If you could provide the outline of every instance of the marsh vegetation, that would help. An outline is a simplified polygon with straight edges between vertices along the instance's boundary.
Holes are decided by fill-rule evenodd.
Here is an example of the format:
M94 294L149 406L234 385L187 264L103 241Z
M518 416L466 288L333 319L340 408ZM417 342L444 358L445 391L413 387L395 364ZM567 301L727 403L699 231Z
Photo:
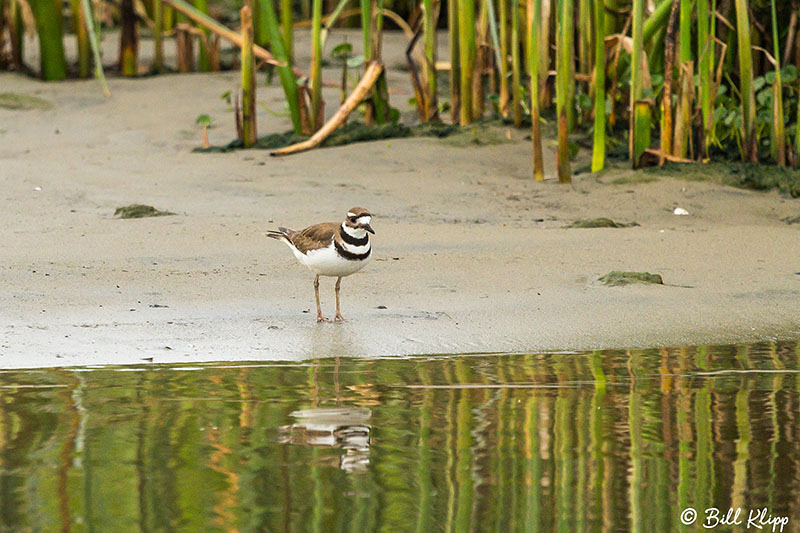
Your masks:
M531 131L531 176L544 180L543 133L557 138L557 170L560 181L572 179L572 161L580 140L590 138L591 170L596 173L608 164L608 154L622 153L635 168L668 162L740 160L753 163L797 166L800 137L797 127L800 53L798 18L800 7L796 2L725 0L528 0L425 0L420 2L381 0L298 1L250 0L241 12L242 3L173 0L52 2L37 0L4 0L0 6L0 67L35 73L46 80L91 76L93 62L97 76L103 77L96 44L107 27L119 27L119 57L111 69L126 77L165 72L164 39L175 39L179 72L242 68L241 87L233 96L239 140L246 147L259 145L254 109L258 100L254 81L256 72L265 69L270 80L277 73L294 134L304 136L302 150L317 146L347 122L347 116L355 111L366 128L399 122L400 114L392 103L382 58L383 31L400 29L407 36L407 66L418 123L446 121L465 126L490 116ZM360 54L349 44L328 47L329 36L342 26L361 28ZM309 64L296 64L295 32L311 32ZM25 62L23 33L39 35L39 68ZM151 64L144 66L138 58L139 36L152 38L156 49ZM341 102L324 102L321 89L327 84L341 86ZM339 80L323 79L322 64L333 61L343 67ZM66 37L77 39L76 56L66 60L63 43ZM447 39L447 55L436 55L440 39ZM223 42L235 46L236 54L224 54ZM362 77L348 86L349 75L360 72ZM337 114L325 109L342 105Z

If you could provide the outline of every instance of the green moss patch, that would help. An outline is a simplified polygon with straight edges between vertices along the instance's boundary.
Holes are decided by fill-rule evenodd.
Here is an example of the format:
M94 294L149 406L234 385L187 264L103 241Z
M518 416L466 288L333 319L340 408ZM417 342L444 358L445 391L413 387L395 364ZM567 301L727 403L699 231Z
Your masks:
M657 175L667 175L678 178L697 181L708 181L750 190L768 190L777 189L780 193L793 198L800 198L800 169L748 163L722 161L711 163L668 163L660 167L654 167L643 170L646 174Z
M349 122L332 133L321 145L327 147L340 146L360 142L364 142L396 138L419 137L448 137L459 130L458 126L440 123L430 123L411 127L395 123L390 123L379 125L368 125L358 122ZM271 134L260 137L252 148L269 150L273 150L307 140L310 136L290 132ZM196 148L194 152L227 152L244 148L243 142L237 139L224 146L214 146L207 148Z
M492 124L484 122L478 122L468 126L460 127L453 131L446 140L446 144L457 147L465 147L486 146L503 144L511 141L503 134L505 130L493 126Z
M599 281L608 286L623 286L633 284L652 284L663 285L663 281L661 275L644 272L635 272L613 271L599 278Z
M617 185L626 185L646 183L657 181L658 177L637 172L629 175L619 177L611 181L611 183Z
M124 219L140 218L162 216L173 215L176 213L158 210L152 206L140 204L133 204L128 206L120 207L115 210L114 216Z
M592 219L580 219L564 227L567 228L623 228L639 226L637 222L623 223L616 222L609 218L594 218Z
M24 94L14 93L0 93L0 108L12 110L46 110L51 109L55 106L52 102L38 97Z

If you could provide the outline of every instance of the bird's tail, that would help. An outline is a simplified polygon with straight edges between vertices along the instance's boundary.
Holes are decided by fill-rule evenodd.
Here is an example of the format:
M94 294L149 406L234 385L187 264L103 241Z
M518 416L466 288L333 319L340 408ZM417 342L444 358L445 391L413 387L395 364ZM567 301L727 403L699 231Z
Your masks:
M275 230L271 230L266 233L266 236L283 242L287 244L291 244L291 236L292 230L283 227L279 227L277 231Z

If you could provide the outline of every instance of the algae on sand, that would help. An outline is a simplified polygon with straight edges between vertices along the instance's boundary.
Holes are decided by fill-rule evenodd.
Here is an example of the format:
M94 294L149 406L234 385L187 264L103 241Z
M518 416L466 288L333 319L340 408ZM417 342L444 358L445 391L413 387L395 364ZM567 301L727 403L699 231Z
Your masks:
M643 171L650 174L662 174L694 181L710 181L721 184L746 189L764 191L774 189L785 195L795 198L800 197L800 169L758 164L726 161L708 163L666 163L659 167L651 167Z
M160 211L150 205L136 204L120 207L115 210L114 217L118 216L119 218L126 219L162 216L173 215L176 214L168 211Z
M368 125L358 122L350 122L336 130L326 139L322 142L321 146L326 147L340 146L354 143L397 138L418 137L447 137L459 130L458 126L441 123L434 123L422 124L411 127L396 123L388 123L377 125ZM284 147L307 140L309 136L288 131L284 133L271 134L260 137L251 148L272 150ZM224 146L214 146L207 148L195 148L194 152L227 152L244 148L242 141L237 139Z
M658 274L653 274L646 272L635 272L613 271L599 278L599 281L608 286L623 286L637 283L640 284L654 284L663 285L662 277Z
M55 105L47 100L34 96L17 93L0 93L0 108L12 110L33 110L37 109L44 110L52 109Z
M623 228L639 226L638 222L622 223L616 222L609 218L602 218L584 219L579 219L568 225L564 228Z

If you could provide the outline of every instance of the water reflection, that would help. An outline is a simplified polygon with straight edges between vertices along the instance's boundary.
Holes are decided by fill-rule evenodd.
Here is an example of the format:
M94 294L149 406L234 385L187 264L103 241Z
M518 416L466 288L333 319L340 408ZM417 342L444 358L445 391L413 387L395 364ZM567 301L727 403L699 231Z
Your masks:
M348 472L365 473L369 464L369 440L371 427L368 423L371 416L371 410L364 408L339 407L341 408L319 408L296 411L290 414L298 421L290 426L282 426L280 442L301 445L334 447L343 449L347 452L340 458L338 467Z
M558 354L423 357L408 359L320 360L299 364L265 363L162 367L0 371L0 531L80 531L129 530L228 531L488 531L656 531L699 530L679 523L680 512L687 507L751 510L766 507L771 515L790 517L784 531L800 531L800 375L797 343Z

